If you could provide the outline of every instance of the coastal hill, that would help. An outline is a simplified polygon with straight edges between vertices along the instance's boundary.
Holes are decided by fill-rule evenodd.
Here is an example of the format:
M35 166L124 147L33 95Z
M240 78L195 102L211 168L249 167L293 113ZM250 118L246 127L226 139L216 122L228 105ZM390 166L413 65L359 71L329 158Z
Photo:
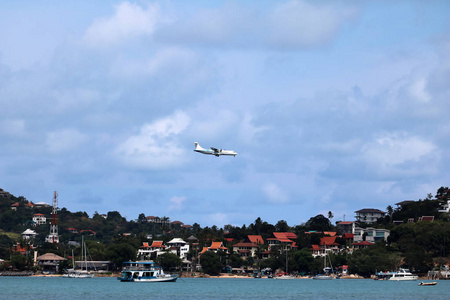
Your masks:
M252 267L278 269L284 269L287 256L289 261L289 271L304 274L314 274L320 272L323 267L323 260L320 255L313 255L315 246L320 250L327 239L332 238L334 249L340 250L331 252L330 256L336 267L348 266L350 271L366 276L373 274L375 270L391 269L404 266L421 273L448 265L450 250L450 227L448 207L450 192L448 188L440 187L435 196L429 194L426 199L412 200L396 203L395 210L390 204L386 209L386 214L371 225L361 220L354 222L365 234L362 238L364 247L355 247L354 243L342 231L339 220L332 224L333 214L329 212L328 218L322 215L313 216L306 223L290 226L283 219L272 225L258 217L253 223L241 227L228 225L221 229L216 226L202 228L199 224L186 225L179 221L170 222L169 217L146 216L143 212L133 220L128 220L116 211L90 216L85 212L72 212L64 207L57 211L57 220L59 239L59 244L48 243L44 240L49 233L52 220L52 207L45 203L35 203L22 196L17 197L0 188L0 258L6 262L0 265L0 269L12 268L20 270L32 269L31 258L35 250L42 254L50 252L67 258L72 248L79 256L81 237L83 236L88 245L93 260L110 261L118 268L123 261L136 259L137 251L147 244L157 240L165 244L176 237L186 241L191 237L196 237L195 246L190 248L187 258L194 261L198 258L199 250L211 247L213 242L221 242L223 249L213 253L218 257L223 256L227 259L219 259L221 268ZM247 241L249 236L260 236L263 243L259 243L253 256L243 256L242 252L234 251L234 246ZM271 247L268 242L277 237L276 233L293 233L289 236L291 244L288 253L281 247ZM368 242L371 228L390 233L388 237L375 243ZM28 230L33 233L31 238L27 238L23 233Z

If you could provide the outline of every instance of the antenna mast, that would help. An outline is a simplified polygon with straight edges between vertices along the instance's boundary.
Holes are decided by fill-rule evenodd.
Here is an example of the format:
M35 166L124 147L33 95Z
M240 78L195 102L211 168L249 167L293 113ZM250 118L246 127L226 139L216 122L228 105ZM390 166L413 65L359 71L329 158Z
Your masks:
M57 221L58 198L58 195L56 191L54 191L54 195L52 203L52 208L53 206L52 213L52 221L50 227L50 233L46 238L46 242L59 244L58 228Z

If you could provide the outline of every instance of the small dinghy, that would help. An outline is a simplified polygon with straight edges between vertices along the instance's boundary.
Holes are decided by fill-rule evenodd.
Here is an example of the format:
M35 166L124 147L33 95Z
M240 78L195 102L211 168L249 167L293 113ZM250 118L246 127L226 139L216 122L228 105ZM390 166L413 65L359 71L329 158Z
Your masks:
M422 286L433 286L437 284L437 282L421 282L417 285Z

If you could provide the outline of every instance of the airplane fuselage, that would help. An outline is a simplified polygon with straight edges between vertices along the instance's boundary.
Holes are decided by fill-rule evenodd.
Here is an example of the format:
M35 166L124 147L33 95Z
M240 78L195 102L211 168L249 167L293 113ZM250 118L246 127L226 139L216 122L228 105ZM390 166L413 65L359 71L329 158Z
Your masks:
M205 149L199 146L197 142L195 142L195 147L194 151L200 153L210 155L214 155L218 157L222 155L231 156L236 156L237 154L235 151L231 150L224 150L211 147L211 149Z
M217 152L213 150L203 149L205 150L193 150L196 152L209 155L221 156L222 155L236 156L238 154L234 151L228 150L222 150L219 152Z

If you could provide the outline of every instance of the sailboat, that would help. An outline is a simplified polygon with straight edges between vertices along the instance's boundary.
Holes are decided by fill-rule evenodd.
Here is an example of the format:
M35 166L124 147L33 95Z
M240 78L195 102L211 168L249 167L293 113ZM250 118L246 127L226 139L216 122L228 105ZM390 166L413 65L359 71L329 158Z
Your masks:
M295 279L295 277L288 274L288 261L287 248L285 252L286 254L286 270L285 274L284 274L281 276L272 277L275 279Z
M82 237L82 242L81 257L82 265L80 270L76 270L75 268L75 264L74 260L73 249L72 252L73 268L72 269L68 269L66 274L62 274L64 275L61 277L68 278L92 278L94 277L94 273L89 272L88 269L88 263L87 259L88 253L87 247L84 241L84 237ZM95 265L94 268L95 270Z
M329 258L330 263L330 267L327 267L327 255L325 252L324 259L324 267L323 272L324 270L324 274L319 274L313 277L312 279L321 280L330 280L335 279L333 278L335 277L331 276L332 270L331 261Z

